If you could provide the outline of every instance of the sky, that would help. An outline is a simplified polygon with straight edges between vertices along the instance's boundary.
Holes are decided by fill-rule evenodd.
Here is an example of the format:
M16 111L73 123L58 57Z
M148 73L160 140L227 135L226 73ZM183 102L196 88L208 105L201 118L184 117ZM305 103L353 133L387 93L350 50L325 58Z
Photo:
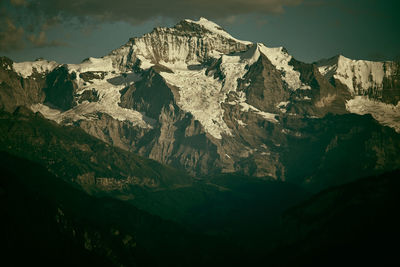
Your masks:
M400 14L400 1L396 0L204 0L147 0L143 1L129 0L0 0L0 56L6 56L17 62L34 60L38 58L43 58L61 63L78 63L89 57L101 57L127 42L129 38L140 36L156 27L169 27L186 18L197 20L200 17L204 17L220 25L232 35L239 39L263 43L269 47L284 46L294 58L308 63L340 54L353 59L384 60L398 60L400 56L400 19L396 17Z

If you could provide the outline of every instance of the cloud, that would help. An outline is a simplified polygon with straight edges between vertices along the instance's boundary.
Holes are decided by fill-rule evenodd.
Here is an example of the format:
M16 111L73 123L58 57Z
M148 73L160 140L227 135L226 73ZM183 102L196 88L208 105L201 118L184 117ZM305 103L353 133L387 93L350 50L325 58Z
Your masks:
M22 27L18 27L13 23L11 19L6 17L7 18L0 19L0 51L7 51L16 50L24 48L24 44L23 40L24 34L24 30Z
M32 44L35 47L49 47L62 46L66 45L66 44L57 40L54 40L48 41L45 31L41 31L38 35L32 34L28 35L27 38Z
M52 27L61 24L67 28L72 26L84 29L89 29L101 22L127 22L133 24L137 24L156 19L170 19L177 20L187 18L196 19L200 16L230 23L234 22L237 16L251 13L258 14L278 14L283 13L286 7L298 5L304 0L171 0L167 1L163 0L77 0L0 0L0 9L13 19L9 24L0 25L0 51L22 48L25 44L36 47L53 46L63 45L59 42L47 40L46 32Z
M146 21L156 17L164 17L176 19L187 18L194 18L202 16L213 19L222 19L228 17L250 13L267 14L275 14L284 12L285 7L301 4L302 0L205 0L144 0L137 1L115 0L71 0L67 1L63 0L33 0L28 4L31 9L41 13L46 16L51 17L55 16L74 17L82 19L91 18L102 21L126 21L132 23L138 23ZM17 2L22 0L13 0Z

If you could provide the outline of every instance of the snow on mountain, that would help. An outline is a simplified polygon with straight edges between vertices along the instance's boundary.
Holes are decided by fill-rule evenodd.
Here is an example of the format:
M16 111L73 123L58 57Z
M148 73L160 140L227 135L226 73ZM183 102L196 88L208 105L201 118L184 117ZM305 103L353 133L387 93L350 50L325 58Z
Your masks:
M282 78L288 85L290 89L295 90L299 89L303 86L300 80L300 73L294 70L293 66L289 65L289 63L292 58L283 48L284 47L269 48L262 44L259 44L259 49L271 62L282 74Z
M338 80L343 84L347 86L352 95L363 95L370 89L382 90L383 86L383 79L390 76L392 73L392 62L378 62L363 60L353 60L340 55L338 56L318 63L320 73L329 79L332 77Z
M283 101L279 103L276 106L282 113L286 113L287 111L286 109L290 102L291 101Z
M133 73L125 77L114 73L109 73L102 79L92 79L91 82L85 85L82 81L76 92L76 95L80 95L87 90L91 90L94 88L100 99L96 102L83 101L72 108L64 112L59 111L42 104L35 104L30 107L35 112L39 111L47 118L55 121L59 123L64 122L68 122L82 120L91 120L95 119L98 112L107 114L119 121L129 121L135 126L139 126L143 128L152 128L152 120L139 112L134 110L120 107L119 104L121 95L120 91L128 85L132 84L140 80L140 76ZM87 70L92 68L86 68L85 63L83 68L79 67L75 69Z
M89 58L80 64L66 64L69 73L75 73L77 86L76 92L77 96L88 90L95 89L100 99L96 102L83 101L68 111L58 113L39 104L31 107L58 121L69 120L75 121L81 119L90 120L93 113L104 112L118 120L127 120L142 127L151 127L149 118L134 110L120 107L121 90L141 79L135 74L138 70L143 71L155 66L161 66L160 74L168 84L178 89L179 96L176 100L179 107L184 111L191 113L203 126L206 131L216 139L221 139L223 134L232 135L231 131L224 120L224 110L222 106L230 93L235 92L236 98L227 104L239 105L242 112L252 112L261 116L269 122L278 123L276 114L261 110L247 103L246 96L243 92L237 92L238 81L244 77L249 67L259 60L263 54L280 73L283 80L289 90L311 90L311 86L301 82L300 74L291 64L292 56L282 47L269 48L264 45L238 40L225 31L218 25L204 18L197 21L186 19L171 28L156 28L151 32L142 36L130 39L128 43L101 58ZM318 62L319 71L328 79L332 77L346 85L353 96L363 95L370 89L382 90L383 80L392 73L392 65L388 62L377 62L349 59L341 56ZM386 106L375 111L372 107L378 107L365 100L357 98L348 102L346 106L348 111L360 114L371 113L378 120L389 126L398 123L396 115L391 119L383 118L380 114L385 110L392 114ZM61 65L54 62L40 60L33 62L14 63L13 67L22 77L28 77L35 72L46 73ZM89 81L82 79L80 75L88 72L98 73L97 77ZM284 113L289 102L284 99L276 107ZM209 68L212 63L219 62L218 69ZM313 101L306 94L301 100ZM222 76L214 75L219 70Z
M233 37L214 22L210 21L203 17L202 17L197 21L195 21L187 19L185 21L190 23L194 23L202 26L206 29L213 33L217 35L222 36L228 39L234 40L234 41L242 43L246 45L251 45L252 43L253 42L239 40Z
M172 28L156 28L152 32L141 37L135 38L120 48L113 51L108 57L113 59L114 66L119 66L123 69L127 66L133 66L138 61L141 69L146 69L154 65L161 65L172 71L160 71L161 76L169 83L179 89L179 99L177 103L181 109L192 114L203 126L207 132L217 139L222 139L222 133L230 135L231 133L223 118L224 112L221 106L229 92L236 91L238 80L246 74L247 68L256 62L262 52L281 73L289 88L293 90L308 88L300 82L300 72L294 71L289 62L292 58L282 47L274 48L268 48L261 44L254 44L250 42L238 40L225 31L218 25L204 18L197 21L184 20ZM211 58L215 60L221 59L220 69L225 77L223 81L211 76L213 72L206 74L206 66L201 65ZM256 112L268 121L277 122L274 114L259 110L254 107L245 109L247 111ZM242 97L237 103L250 106ZM190 66L199 66L196 68L190 68Z
M103 58L90 58L79 64L67 64L69 73L75 73L78 87L77 91L78 95L86 90L93 88L99 93L100 98L98 102L90 103L86 102L80 103L70 110L59 114L47 107L36 105L31 107L58 121L69 119L75 121L81 119L90 119L91 114L96 111L106 113L119 120L127 120L144 127L150 126L143 119L141 113L128 109L123 109L118 105L121 96L119 91L135 81L125 82L117 85L108 82L122 73L132 75L134 66L139 63L140 69L145 70L155 65L161 65L173 70L173 75L163 71L162 76L171 84L181 88L179 104L183 110L190 112L200 121L210 134L221 139L221 131L229 134L229 130L222 118L223 114L220 104L225 98L225 94L220 94L222 82L205 75L205 67L199 71L188 69L192 65L199 65L211 58L217 58L224 54L245 50L251 43L237 40L224 31L216 24L202 18L198 21L184 20L173 28L157 28L141 37L131 39L127 44L115 50ZM86 72L102 72L107 75L102 79L93 79L88 83L80 78L81 74ZM16 65L25 72L29 65ZM227 76L232 76L228 70Z
M225 77L223 81L213 77L213 72L206 73L206 67L200 70L180 69L172 68L173 72L160 72L168 84L178 87L180 96L178 104L182 110L189 112L203 125L207 132L216 138L221 139L223 133L230 135L231 132L224 120L224 111L221 105L226 99L228 93L237 91L238 79L240 79L247 73L247 68L256 62L260 55L259 45L253 45L248 51L235 53L230 55L222 55L221 60L220 69ZM261 111L247 104L244 94L241 94L240 100L230 104L239 104L244 107L243 111L247 112L250 110L262 116L268 121L277 122L275 115Z
M238 101L235 102L241 106L241 111L246 112L253 112L261 116L266 120L273 123L278 123L278 121L276 118L277 114L275 114L267 112L262 111L251 105L246 102L246 97L244 93L245 92L238 92Z
M48 79L21 83L17 75L10 75L11 84L22 84L20 92L31 91L39 97L23 102L33 110L58 123L77 125L90 134L114 145L160 162L177 166L194 174L209 174L213 172L242 172L248 175L286 179L287 173L280 154L287 148L289 136L296 138L301 136L308 137L298 125L320 123L323 128L329 118L320 119L328 113L341 114L348 112L359 114L370 113L380 123L394 128L400 133L399 105L385 104L378 99L392 104L400 98L396 91L398 80L389 78L393 65L388 62L355 61L340 56L316 64L324 77L320 76L315 66L297 61L282 47L269 48L262 44L238 40L211 21L202 18L198 21L184 20L170 28L155 28L152 32L131 39L124 45L101 58L89 58L81 63L61 65L46 61L15 63L3 63L4 74L9 76L11 67L24 78L36 73L52 73ZM384 93L372 100L363 95L381 89Z
M221 60L221 64L220 68L225 77L224 85L222 89L225 93L236 90L237 86L238 79L242 78L247 71L246 68L250 66L256 62L259 58L260 54L258 47L259 46L253 45L249 50L243 53L238 53L231 55L222 55Z
M95 58L91 57L78 64L66 64L69 74L74 73L76 78L76 87L75 96L79 97L83 93L88 90L94 90L98 96L98 101L94 102L82 101L84 102L76 102L74 107L64 112L52 108L42 104L32 104L31 109L35 112L39 111L46 117L60 123L64 122L68 123L80 120L93 120L98 112L107 114L119 121L128 121L143 128L151 128L151 119L145 117L144 115L137 111L120 107L119 104L121 95L120 91L127 86L133 84L141 79L140 75L131 72L122 74L118 69L114 68L111 58L107 57L101 58ZM22 71L22 75L31 75L30 69L38 69L42 72L48 72L61 65L54 62L41 61L16 63L14 64ZM88 72L94 73L94 77L88 82L81 78L81 74L84 74Z
M112 59L107 57L101 58L95 58L91 57L78 64L67 64L68 69L70 73L75 72L77 75L78 80L79 78L79 74L82 73L91 71L92 72L100 71L105 72L118 71L118 69L114 68L113 65Z
M400 130L400 104L390 100L391 104L382 102L382 97L385 91L389 89L391 95L395 92L394 88L386 88L385 90L385 78L387 84L392 79L396 69L393 62L378 62L363 60L353 60L340 55L330 59L317 62L318 69L322 75L329 79L334 78L347 87L353 98L346 102L346 108L349 112L362 115L365 114L371 114L376 120L382 124L394 128L398 133ZM386 85L394 87L394 85ZM391 100L397 99L393 97Z
M216 24L201 18L199 21L186 20L182 21L172 28L156 28L151 32L140 37L133 38L126 44L110 53L108 57L112 58L114 65L123 70L130 69L138 63L142 69L146 69L156 64L160 64L165 65L165 63L171 64L176 66L197 65L203 63L211 58L217 58L223 54L227 54L240 51L245 51L251 43L238 40L234 38L223 30Z
M397 105L386 104L376 100L370 99L366 96L355 96L354 99L348 100L346 104L346 107L349 112L361 115L367 114L371 114L374 118L376 120L383 125L385 125L394 128L400 134L400 102L397 103Z
M192 114L203 126L209 134L218 139L222 138L221 133L230 134L230 131L223 119L223 111L220 104L225 99L225 95L221 91L222 84L219 80L205 74L205 69L196 71L186 70L175 70L174 73L160 72L161 76L166 80L168 84L177 87L179 91L179 100L177 103L181 109Z
M31 62L27 62L13 63L13 68L15 72L22 76L24 78L26 78L30 76L34 73L38 73L42 74L51 72L53 70L60 65L54 61L49 61L41 59Z

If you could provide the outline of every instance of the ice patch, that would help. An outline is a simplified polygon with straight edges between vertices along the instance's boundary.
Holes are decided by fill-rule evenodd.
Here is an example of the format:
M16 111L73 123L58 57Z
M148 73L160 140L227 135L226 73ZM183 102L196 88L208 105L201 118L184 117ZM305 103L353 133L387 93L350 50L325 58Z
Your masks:
M136 57L140 60L141 64L140 62L140 68L143 68L141 69L146 70L155 65L148 60L142 56L140 55L139 55Z
M45 105L41 104L34 104L30 107L33 112L39 112L46 118L54 121L58 123L61 123L62 119L61 111L56 109L53 109Z
M287 107L290 102L291 101L283 101L285 102L281 102L276 106L282 113L286 113L287 111Z
M112 59L108 57L100 58L95 58L91 57L78 64L67 64L67 66L70 72L74 71L78 73L82 73L92 71L100 71L105 72L118 71L113 67L112 63Z
M278 120L276 118L277 114L276 114L260 111L255 112L260 115L266 120L273 123L278 123Z
M372 114L373 118L383 125L388 126L394 128L396 132L400 133L400 102L397 103L397 105L393 105L384 103L374 100L372 100L365 96L356 96L354 99L348 100L346 104L346 108L349 112L361 115L368 114Z
M231 134L230 130L223 119L224 112L221 106L221 102L225 100L226 95L221 90L222 86L222 82L205 74L205 69L196 71L186 70L174 70L174 73L161 72L160 73L167 82L169 84L179 88L179 102L177 103L181 109L192 114L196 120L198 120L209 134L218 139L222 138L221 133Z
M362 89L374 88L374 87L378 88L382 87L383 78L385 77L385 73L383 67L383 62L377 62L358 60L353 60L340 56L338 62L336 73L334 76L336 78L348 87L353 94L357 94L356 90L357 88Z
M247 124L242 121L243 120L237 119L238 125L242 126L246 126Z
M13 68L15 72L22 76L24 78L26 78L30 76L35 72L40 73L46 73L50 72L60 65L56 62L54 61L40 60L39 60L31 62L27 62L13 63Z
M254 46L247 51L243 53L239 53L232 55L223 55L221 58L222 62L221 63L221 70L225 76L223 91L225 92L236 91L238 83L238 79L242 78L246 74L247 70L246 67L251 65L255 63L259 59L260 53L257 47L258 46Z
M246 102L245 92L239 92L238 104L241 106L241 111L248 112L252 111L261 116L266 120L273 123L277 123L279 122L276 118L277 114L275 114L267 112L262 111L251 105L247 103Z
M332 77L337 67L336 65L328 65L320 67L318 69L320 73L324 76Z
M139 38L135 38L130 42L123 46L111 52L107 57L111 58L115 67L123 71L130 69L137 59L141 61L140 68L147 69L156 64L161 64L165 66L169 64L181 69L188 65L197 65L211 58L219 58L223 51L238 48L233 44L226 44L226 41L214 32L203 36L189 35L184 35L175 28L158 28L151 32Z
M302 84L300 88L298 89L303 90L311 90L312 89L311 86L303 84Z
M283 47L269 48L262 44L258 44L259 49L281 73L282 78L287 84L289 88L293 90L302 89L309 89L307 85L302 84L300 77L300 73L297 71L295 71L293 66L289 65L289 63L292 58L288 53L284 51Z
M232 91L236 91L239 79L243 77L247 71L246 66L250 65L257 61L259 57L258 49L254 47L243 53L238 53L231 55L223 55L221 59L221 70L226 77L223 82L205 74L205 69L197 70L190 70L184 65L176 64L168 64L166 61L161 63L173 70L173 73L161 72L160 74L169 84L179 88L179 102L177 103L181 109L192 114L196 120L198 120L209 134L218 139L222 139L222 133L231 135L231 132L224 120L224 111L222 108L221 103L225 102L228 93ZM261 115L272 119L268 114L260 114Z
M128 84L140 80L139 76L133 73L126 75L126 78L122 77L117 74L108 73L104 79L93 79L91 85L80 87L76 94L79 94L86 90L91 90L93 87L99 93L99 102L92 102L84 101L71 109L64 112L50 108L42 104L36 104L31 106L31 109L35 112L40 112L47 118L55 121L59 123L71 121L86 120L93 120L98 112L107 114L120 121L128 121L135 125L144 128L152 128L153 120L144 116L144 115L137 111L130 109L123 108L118 105L121 96L120 91ZM108 81L113 80L113 84Z
M186 19L185 21L203 26L206 29L216 34L235 41L238 42L248 45L249 44L253 44L251 43L252 42L239 40L233 37L228 33L221 28L220 26L213 22L208 20L205 18L201 17L198 21L194 21L189 19Z
M201 64L197 61L191 61L187 62L183 61L179 61L165 62L164 60L160 60L158 64L166 67L172 70L188 70L188 66L193 65L199 65Z
M5 62L3 62L2 67L3 68L6 70L12 70L11 66Z
M328 78L333 77L348 87L350 92L354 95L361 94L371 88L374 89L382 90L383 86L383 78L390 76L392 72L393 72L391 62L378 62L363 60L353 60L340 55L335 62L333 59L321 64L326 64L328 65L323 65L318 68L321 74Z

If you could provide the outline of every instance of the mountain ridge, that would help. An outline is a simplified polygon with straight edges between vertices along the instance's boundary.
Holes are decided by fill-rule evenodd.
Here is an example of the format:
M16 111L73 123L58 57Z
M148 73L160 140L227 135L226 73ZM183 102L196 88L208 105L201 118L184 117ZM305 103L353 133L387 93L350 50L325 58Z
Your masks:
M287 179L282 163L283 151L280 147L289 137L301 138L302 132L288 128L288 121L322 119L328 114L370 114L379 122L400 131L398 106L393 104L400 95L398 88L399 81L396 75L387 77L382 88L366 88L357 93L344 82L328 75L316 64L303 63L294 59L283 47L269 48L264 45L237 40L215 24L205 19L197 21L185 20L170 28L157 28L141 37L131 38L129 42L102 58L90 58L81 63L58 66L46 61L26 64L3 60L1 75L6 93L1 95L4 108L11 112L16 104L8 99L10 95L22 100L16 102L26 106L61 124L78 126L97 138L121 148L189 172L194 175L227 172L241 172L245 174L278 179ZM40 97L33 99L16 96L11 87L20 86L18 90L24 92L24 86ZM370 86L362 82L361 86Z

